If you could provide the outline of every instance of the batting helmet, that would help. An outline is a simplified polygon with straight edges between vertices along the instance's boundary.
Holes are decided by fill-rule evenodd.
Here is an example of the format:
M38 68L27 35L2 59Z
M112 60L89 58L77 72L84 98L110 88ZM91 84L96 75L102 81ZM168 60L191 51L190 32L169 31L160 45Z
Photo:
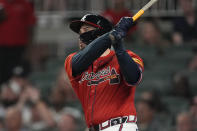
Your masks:
M108 20L103 17L99 15L91 14L85 14L87 15L83 16L81 20L76 20L71 22L70 26L71 30L72 30L77 33L79 33L79 31L81 27L83 24L87 24L97 28L97 29L101 29L102 31L106 33L107 32L108 32L113 29L112 23L108 21Z

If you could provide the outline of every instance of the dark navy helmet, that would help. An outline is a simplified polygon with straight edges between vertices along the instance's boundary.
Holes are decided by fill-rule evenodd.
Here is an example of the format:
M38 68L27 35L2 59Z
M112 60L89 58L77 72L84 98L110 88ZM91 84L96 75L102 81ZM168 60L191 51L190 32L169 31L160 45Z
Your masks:
M110 31L111 29L112 31L113 26L111 22L110 22L105 18L103 16L92 14L87 14L80 19L82 20L76 20L71 22L70 25L71 30L72 30L77 33L79 33L80 29L83 24L87 24L97 28L97 29L101 29L104 33L105 31L105 33Z

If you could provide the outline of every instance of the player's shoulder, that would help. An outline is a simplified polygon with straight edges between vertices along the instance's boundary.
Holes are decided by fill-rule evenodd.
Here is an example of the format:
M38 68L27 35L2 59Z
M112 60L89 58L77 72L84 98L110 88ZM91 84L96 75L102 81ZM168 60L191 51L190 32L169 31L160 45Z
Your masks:
M73 53L72 53L67 56L64 63L65 69L66 71L71 69L71 66L72 58L76 53L77 52Z
M138 56L139 57L137 54L130 50L127 50L127 53L132 56Z
M72 57L78 52L75 52L70 54L66 57L69 58L67 57Z
M137 59L141 61L142 63L143 61L143 59L138 55L130 50L127 50L127 52L133 59Z
M66 57L65 62L71 60L69 59L73 59L71 58L77 53L75 52L70 54Z

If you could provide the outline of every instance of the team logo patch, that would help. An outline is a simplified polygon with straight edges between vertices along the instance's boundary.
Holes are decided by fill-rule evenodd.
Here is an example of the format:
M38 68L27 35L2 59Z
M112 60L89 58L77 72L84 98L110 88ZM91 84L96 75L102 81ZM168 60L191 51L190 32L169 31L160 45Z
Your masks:
M142 67L143 67L143 64L139 59L135 58L131 58Z
M94 85L98 85L98 84L103 82L105 81L109 81L110 86L111 85L120 83L120 76L117 72L115 68L112 68L108 67L103 69L102 70L97 72L97 73L92 72L90 73L86 72L84 73L80 82L80 83L84 81L88 81L87 85L89 86Z

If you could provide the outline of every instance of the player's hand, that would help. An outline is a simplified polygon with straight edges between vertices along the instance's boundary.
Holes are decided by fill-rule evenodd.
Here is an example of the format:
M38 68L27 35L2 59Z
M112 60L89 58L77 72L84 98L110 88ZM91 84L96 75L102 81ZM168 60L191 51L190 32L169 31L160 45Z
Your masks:
M133 28L134 23L132 17L122 17L118 23L117 23L115 27L110 33L114 36L116 40L120 40L126 36L128 31L132 26Z

